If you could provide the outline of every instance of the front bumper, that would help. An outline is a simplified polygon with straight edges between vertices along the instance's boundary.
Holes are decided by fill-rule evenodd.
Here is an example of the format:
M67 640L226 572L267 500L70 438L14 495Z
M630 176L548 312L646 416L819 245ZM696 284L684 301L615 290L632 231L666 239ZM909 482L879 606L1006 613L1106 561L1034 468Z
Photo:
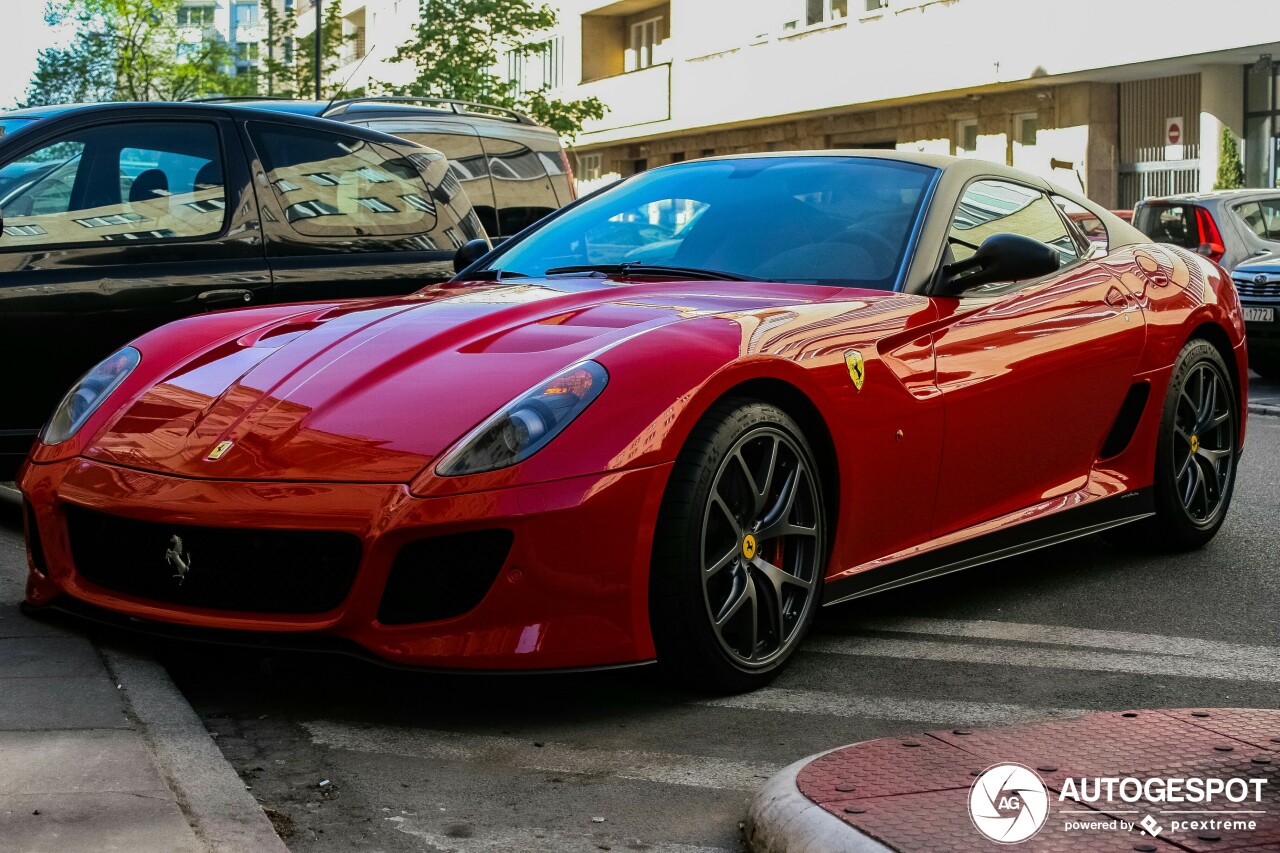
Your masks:
M76 612L75 601L146 624L161 623L207 636L220 631L279 637L285 646L347 641L391 664L446 669L532 670L593 667L642 662L655 657L648 621L648 578L653 529L670 464L501 490L432 498L414 498L404 485L202 481L159 475L80 459L26 467L20 481L41 546L27 549L30 565L25 599L29 608L53 607ZM94 584L76 570L66 513L69 505L147 522L211 527L347 532L361 539L362 552L355 580L340 605L323 613L291 614L214 610L149 600ZM409 543L441 535L495 528L511 530L514 542L494 582L477 607L451 619L408 625L382 625L376 616L395 556ZM152 555L144 555L160 572L167 569ZM128 548L128 542L111 542L111 547Z

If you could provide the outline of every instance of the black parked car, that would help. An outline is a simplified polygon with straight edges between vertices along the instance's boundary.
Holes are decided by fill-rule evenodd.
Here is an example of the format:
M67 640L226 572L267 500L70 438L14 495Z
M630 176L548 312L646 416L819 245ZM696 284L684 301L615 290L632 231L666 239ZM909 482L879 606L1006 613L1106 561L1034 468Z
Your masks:
M456 249L486 235L454 172L440 152L365 128L309 117L222 104L161 104L157 103L35 108L0 114L0 363L8 365L11 386L0 409L0 480L12 476L47 415L78 377L120 345L154 327L203 310L267 303L402 294L451 277Z
M449 159L454 173L463 187L489 237L500 242L577 198L568 157L556 132L515 111L489 105L446 99L383 96L348 99L331 102L283 99L223 98L206 99L206 103L236 103L261 109L321 117L377 130L442 151Z

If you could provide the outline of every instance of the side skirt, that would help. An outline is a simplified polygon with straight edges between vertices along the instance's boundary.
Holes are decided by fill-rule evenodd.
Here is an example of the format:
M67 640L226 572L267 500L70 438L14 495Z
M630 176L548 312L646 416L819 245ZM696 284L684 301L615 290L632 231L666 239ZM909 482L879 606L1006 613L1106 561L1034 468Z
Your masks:
M825 590L824 607L832 605L1058 544L1145 519L1155 514L1151 488L1144 488L1090 502L997 530L827 583Z

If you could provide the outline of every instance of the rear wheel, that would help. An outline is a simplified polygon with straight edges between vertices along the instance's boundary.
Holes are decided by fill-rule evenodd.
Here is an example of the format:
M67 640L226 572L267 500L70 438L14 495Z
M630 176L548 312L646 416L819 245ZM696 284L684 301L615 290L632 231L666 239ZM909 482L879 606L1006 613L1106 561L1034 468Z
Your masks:
M1192 550L1203 546L1215 536L1223 521L1232 497L1238 452L1238 399L1229 370L1216 348L1202 339L1193 339L1185 346L1176 361L1164 402L1157 445L1154 485L1155 517L1114 531L1113 540L1158 550Z
M797 424L781 410L766 403L740 399L718 404L699 423L677 460L663 502L656 531L650 584L652 629L660 663L692 687L720 692L737 692L765 685L785 666L810 626L821 594L827 537L820 482L812 451Z

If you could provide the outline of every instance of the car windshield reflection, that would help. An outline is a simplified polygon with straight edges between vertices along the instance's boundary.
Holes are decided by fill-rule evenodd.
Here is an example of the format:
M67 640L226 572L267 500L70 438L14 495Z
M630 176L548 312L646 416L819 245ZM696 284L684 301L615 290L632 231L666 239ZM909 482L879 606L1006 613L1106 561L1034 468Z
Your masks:
M938 171L918 164L870 158L807 156L788 158L747 158L684 163L647 172L590 198L505 248L494 264L539 276L551 271L659 267L721 272L725 279L761 280L886 289L895 287L927 188Z

